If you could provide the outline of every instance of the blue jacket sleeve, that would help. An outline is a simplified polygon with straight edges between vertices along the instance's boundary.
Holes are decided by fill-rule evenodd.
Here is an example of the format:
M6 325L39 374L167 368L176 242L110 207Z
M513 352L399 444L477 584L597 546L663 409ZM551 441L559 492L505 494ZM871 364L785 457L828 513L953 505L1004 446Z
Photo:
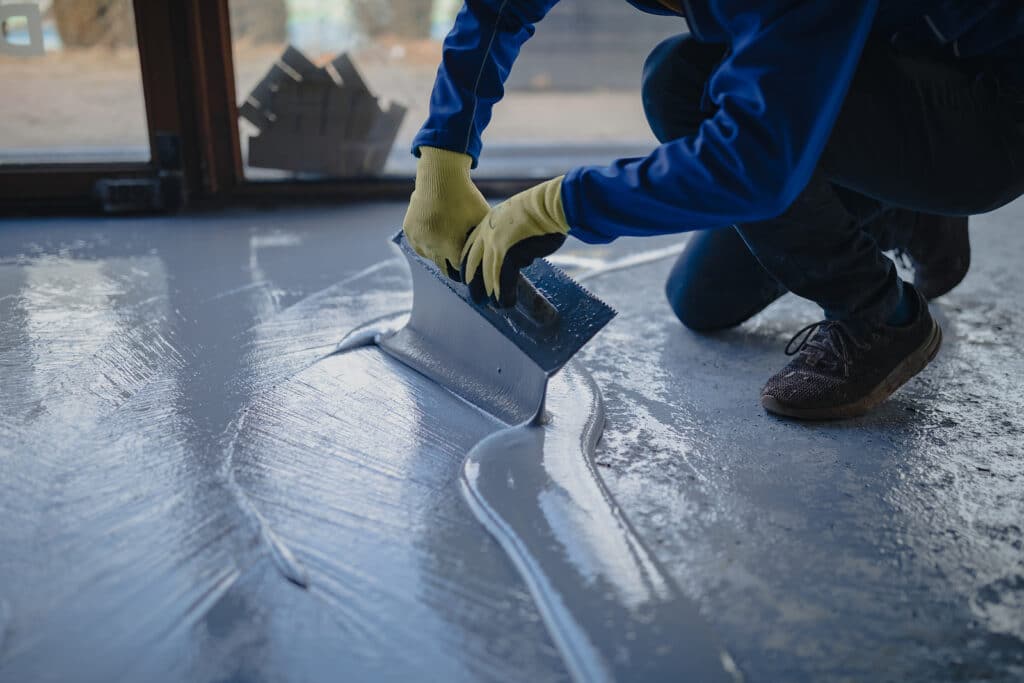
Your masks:
M534 34L534 27L559 0L466 0L456 19L455 26L444 41L442 58L431 97L429 118L413 141L412 152L419 157L419 146L430 146L465 153L471 156L475 168L481 151L481 134L490 120L493 106L504 95L504 84L523 43Z
M712 75L706 91L717 112L704 121L695 135L663 144L647 157L618 160L609 166L574 168L563 181L563 203L572 234L585 242L604 243L621 236L677 233L768 219L783 213L809 181L833 127L871 29L879 0L828 3L817 0L703 0L730 43L729 55Z

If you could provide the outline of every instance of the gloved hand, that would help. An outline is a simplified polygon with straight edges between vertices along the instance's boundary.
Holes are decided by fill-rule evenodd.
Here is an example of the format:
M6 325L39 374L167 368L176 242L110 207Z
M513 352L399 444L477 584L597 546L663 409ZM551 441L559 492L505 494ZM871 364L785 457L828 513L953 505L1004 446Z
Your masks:
M488 213L490 206L470 178L471 157L465 154L424 146L420 150L414 189L402 226L408 243L418 254L432 261L445 273L457 281L460 277L458 266L467 235Z
M461 254L461 274L463 281L469 284L471 296L477 303L489 299L503 307L515 305L516 283L519 271L537 258L549 255L557 250L565 241L569 228L562 205L561 186L563 177L559 177L519 193L492 209L469 236Z

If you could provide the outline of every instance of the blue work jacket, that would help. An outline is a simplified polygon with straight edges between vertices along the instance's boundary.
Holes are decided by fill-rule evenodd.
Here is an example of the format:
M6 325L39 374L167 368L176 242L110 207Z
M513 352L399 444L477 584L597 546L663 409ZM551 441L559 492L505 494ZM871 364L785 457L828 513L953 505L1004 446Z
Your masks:
M606 166L582 166L567 172L562 185L563 206L573 236L590 243L604 243L625 235L655 235L714 228L768 219L783 213L808 183L834 125L866 41L879 32L893 41L903 31L910 35L923 31L929 39L960 54L976 55L999 49L1023 32L1024 12L1015 0L682 0L683 15L697 40L729 45L726 57L710 77L705 93L716 112L703 122L696 134L660 145L645 157L620 159ZM466 0L446 40L426 123L413 141L413 154L424 145L470 154L475 165L481 151L481 136L521 47L557 0ZM627 0L648 13L673 14L656 0Z

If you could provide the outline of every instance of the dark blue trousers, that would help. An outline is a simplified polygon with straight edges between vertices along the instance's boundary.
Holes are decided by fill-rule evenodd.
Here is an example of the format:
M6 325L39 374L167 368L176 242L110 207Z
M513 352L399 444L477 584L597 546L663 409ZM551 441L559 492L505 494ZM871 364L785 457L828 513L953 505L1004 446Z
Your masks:
M694 234L670 275L666 289L672 307L685 325L706 331L738 325L789 290L820 305L828 318L872 323L888 319L899 301L903 284L883 251L908 246L920 214L970 215L992 210L1024 194L1024 131L1019 100L992 78L983 76L960 63L939 58L899 54L887 44L869 44L817 170L805 190L783 215L769 220ZM655 135L663 142L693 134L715 108L704 98L705 84L726 51L723 46L702 44L688 36L677 36L657 45L645 64L642 94L646 116Z

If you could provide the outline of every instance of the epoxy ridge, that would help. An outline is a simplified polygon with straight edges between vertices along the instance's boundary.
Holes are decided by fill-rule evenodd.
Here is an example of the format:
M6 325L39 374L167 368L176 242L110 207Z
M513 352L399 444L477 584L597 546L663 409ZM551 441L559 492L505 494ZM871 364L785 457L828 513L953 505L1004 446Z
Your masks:
M460 479L462 495L480 523L498 541L526 583L548 629L571 673L577 681L607 681L636 678L656 680L685 674L694 680L737 682L743 677L693 602L683 595L637 536L601 480L592 457L604 429L605 417L600 389L590 374L573 360L546 386L547 412L541 406L532 418L497 431L476 444L467 454ZM373 344L413 369L424 374L415 358L411 359L398 347L387 348L407 314L403 313L378 319L352 330L338 345L337 354Z

